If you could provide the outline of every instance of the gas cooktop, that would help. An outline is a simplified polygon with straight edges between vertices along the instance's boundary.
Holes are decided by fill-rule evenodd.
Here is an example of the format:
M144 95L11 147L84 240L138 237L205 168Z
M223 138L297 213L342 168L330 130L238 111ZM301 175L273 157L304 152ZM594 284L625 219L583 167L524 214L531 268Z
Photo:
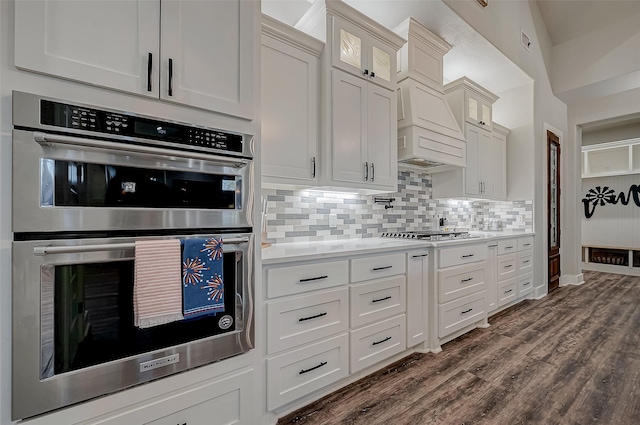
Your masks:
M474 238L468 231L441 231L427 230L425 231L397 232L384 232L380 235L383 237L388 237L410 239L414 239L430 241L461 239Z

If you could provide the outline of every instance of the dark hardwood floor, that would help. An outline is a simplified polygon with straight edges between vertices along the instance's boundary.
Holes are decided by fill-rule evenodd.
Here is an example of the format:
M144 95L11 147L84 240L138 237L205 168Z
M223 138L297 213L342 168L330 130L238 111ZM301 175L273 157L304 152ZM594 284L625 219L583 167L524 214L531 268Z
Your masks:
M483 424L500 425L527 424L583 424L640 425L640 278L628 276L591 272L585 272L585 285L562 287L540 300L528 300L490 317L490 328L475 330L444 345L440 354L414 354L280 419L277 425L292 424L314 425L319 424L413 425L432 424L457 425Z

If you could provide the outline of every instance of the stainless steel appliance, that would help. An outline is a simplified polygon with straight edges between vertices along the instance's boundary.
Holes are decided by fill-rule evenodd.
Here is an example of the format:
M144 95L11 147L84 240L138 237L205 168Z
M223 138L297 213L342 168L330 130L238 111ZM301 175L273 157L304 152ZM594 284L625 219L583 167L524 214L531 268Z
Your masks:
M253 309L254 260L252 219L253 171L250 135L232 133L14 92L13 173L12 320L12 419L26 418L242 353L254 347ZM198 237L215 237L223 240L224 311L206 316L143 329L133 326L134 245L136 240L186 239Z
M446 240L465 239L477 237L472 235L467 231L445 231L425 230L423 231L393 232L384 232L380 235L383 237L389 237L409 239L415 239L429 241L437 241Z

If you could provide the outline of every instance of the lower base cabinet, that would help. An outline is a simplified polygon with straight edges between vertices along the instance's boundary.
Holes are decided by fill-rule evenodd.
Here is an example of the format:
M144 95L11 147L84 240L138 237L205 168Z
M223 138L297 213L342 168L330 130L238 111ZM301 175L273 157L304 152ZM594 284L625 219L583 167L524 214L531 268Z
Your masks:
M406 317L403 313L403 315L382 321L350 332L350 370L353 373L372 365L393 355L400 353L406 349Z
M253 395L254 389L253 370L246 370L223 379L208 381L199 385L190 386L166 398L159 398L155 401L138 408L116 414L91 423L91 425L174 425L178 424L197 425L252 425L256 423Z

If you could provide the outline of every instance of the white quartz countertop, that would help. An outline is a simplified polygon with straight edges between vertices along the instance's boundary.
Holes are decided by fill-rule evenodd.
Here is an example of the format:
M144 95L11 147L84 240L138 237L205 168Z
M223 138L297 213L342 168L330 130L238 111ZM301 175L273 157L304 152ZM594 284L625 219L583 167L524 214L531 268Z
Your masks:
M461 245L522 236L535 235L530 231L501 231L499 232L471 232L473 237L465 239L441 241L434 242L381 237L369 238L346 239L327 241L317 241L286 243L275 244L262 249L262 265L279 264L290 262L340 257L346 255L354 255L395 251L435 247L445 247L451 245Z

